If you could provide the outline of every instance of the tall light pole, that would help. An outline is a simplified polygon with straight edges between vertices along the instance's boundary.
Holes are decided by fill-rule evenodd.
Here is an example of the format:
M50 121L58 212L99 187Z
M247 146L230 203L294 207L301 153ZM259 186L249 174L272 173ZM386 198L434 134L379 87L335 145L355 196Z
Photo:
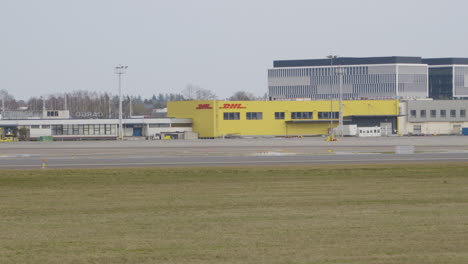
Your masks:
M125 74L128 67L129 66L125 66L119 65L115 67L114 72L114 73L118 75L118 79L119 99L119 129L118 138L121 140L123 140L123 133L122 114L122 102L121 83L121 78L122 74Z
M339 132L341 137L343 137L343 111L342 95L343 93L342 89L343 83L343 78L344 70L340 65L337 70L338 70L339 80Z
M333 60L339 57L336 55L331 54L326 57L326 58L330 59L330 117L329 115L330 121L330 137L333 138L334 138L333 125L333 120L334 116L333 111L333 84L332 80Z

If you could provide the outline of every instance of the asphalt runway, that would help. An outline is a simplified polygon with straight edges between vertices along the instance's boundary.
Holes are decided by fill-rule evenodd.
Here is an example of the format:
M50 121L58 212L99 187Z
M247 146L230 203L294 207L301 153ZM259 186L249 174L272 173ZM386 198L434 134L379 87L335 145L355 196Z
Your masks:
M468 162L468 137L458 136L450 137L399 137L377 138L343 138L336 142L327 142L320 138L301 138L291 139L259 138L227 140L153 141L122 141L42 142L24 142L0 144L0 169L31 169L40 168L44 162L47 168L103 168L136 167L191 166L201 166L205 167L216 166L284 166L346 164L424 163L457 162ZM403 153L398 153L397 149L404 149Z

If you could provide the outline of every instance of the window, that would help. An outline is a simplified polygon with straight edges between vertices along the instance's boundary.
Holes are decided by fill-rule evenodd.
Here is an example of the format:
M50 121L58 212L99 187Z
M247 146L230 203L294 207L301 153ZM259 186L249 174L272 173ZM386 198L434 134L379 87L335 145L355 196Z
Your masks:
M318 119L337 119L339 116L339 112L319 112L318 115Z
M238 112L225 112L224 115L224 120L239 120L240 118L240 113Z
M456 117L456 110L450 110L450 117Z
M58 111L47 111L47 116L50 117L58 117Z
M161 127L170 127L170 124L168 123L160 123L156 124L150 124L149 126L150 128Z
M31 125L31 129L39 129L40 127L40 125Z
M430 110L430 117L432 118L436 118L436 110Z
M426 110L420 110L420 118L426 118Z
M283 112L275 112L275 119L278 119L276 120L281 119L285 119L285 113Z
M50 125L42 125L42 128L45 129L50 129Z
M174 127L192 127L192 124L190 123L175 123L170 126Z
M71 126L73 125L63 125L62 128L63 131L63 135L69 135L69 130L71 130Z
M446 110L440 110L440 116L441 118L445 118L446 116Z
M246 115L246 119L249 120L261 120L262 118L262 112L247 112Z
M63 126L61 125L52 125L52 135L62 135L63 133Z
M86 124L84 125L83 126L83 134L85 135L89 135L89 129L90 125Z
M416 110L410 110L410 117L416 118Z
M72 132L73 130L72 134L75 135L79 135L79 126L77 125L73 125Z
M313 113L311 112L292 112L291 115L291 119L312 119L313 115Z
M111 126L113 125L107 124L105 126L105 134L107 135L111 135Z
M466 110L465 109L461 109L460 112L460 117L466 117Z

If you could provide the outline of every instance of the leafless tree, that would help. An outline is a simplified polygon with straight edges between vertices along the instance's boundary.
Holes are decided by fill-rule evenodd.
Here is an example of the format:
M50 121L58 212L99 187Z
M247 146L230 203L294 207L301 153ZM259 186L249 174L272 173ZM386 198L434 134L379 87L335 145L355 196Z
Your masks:
M228 98L228 100L233 101L249 101L254 100L256 99L254 95L252 93L244 91L236 91L232 96Z
M5 108L6 109L2 109L2 111L5 110L16 110L18 107L19 106L15 99L13 95L9 94L7 90L2 89L1 91L0 89L0 106L1 108L3 104Z
M189 84L182 92L182 94L186 100L215 100L217 97L211 90L205 89L195 85L191 84Z

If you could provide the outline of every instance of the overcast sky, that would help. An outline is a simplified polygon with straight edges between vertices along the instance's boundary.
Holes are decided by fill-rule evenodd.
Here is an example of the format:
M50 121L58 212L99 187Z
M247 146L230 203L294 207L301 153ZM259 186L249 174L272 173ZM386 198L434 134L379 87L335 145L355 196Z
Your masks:
M144 96L160 93L179 93L190 83L213 91L222 99L239 90L245 90L260 96L267 91L267 69L272 67L273 60L323 58L329 54L352 57L377 56L468 57L468 1L464 0L335 0L331 1L299 0L199 0L195 1L123 0L0 0L0 89L6 89L17 98L25 99L32 95L37 96L81 90L117 93L117 79L113 72L113 67L118 64L130 66L123 82L124 93L138 94Z

